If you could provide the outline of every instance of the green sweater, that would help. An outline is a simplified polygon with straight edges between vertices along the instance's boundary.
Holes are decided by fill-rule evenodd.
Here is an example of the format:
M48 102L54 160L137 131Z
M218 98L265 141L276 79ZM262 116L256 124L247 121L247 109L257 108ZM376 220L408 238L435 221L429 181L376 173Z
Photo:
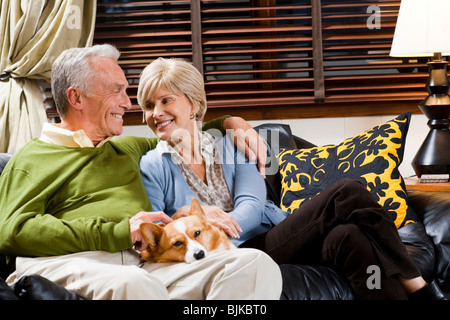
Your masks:
M42 256L59 255L83 251L107 250L112 253L132 247L128 219L141 211L151 211L151 205L140 177L139 158L158 143L157 139L130 137L112 139L99 148L71 148L47 143L37 139L33 140L15 154L5 168L0 177L0 253L11 256ZM222 122L214 122L220 126Z

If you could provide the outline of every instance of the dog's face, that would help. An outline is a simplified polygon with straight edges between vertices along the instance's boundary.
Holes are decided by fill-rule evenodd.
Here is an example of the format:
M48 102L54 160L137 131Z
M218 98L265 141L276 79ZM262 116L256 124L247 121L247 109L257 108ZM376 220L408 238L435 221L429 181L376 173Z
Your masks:
M198 201L194 198L192 202L189 216L180 218L164 226L151 223L145 223L141 224L140 228L144 238L148 245L147 251L142 252L141 256L144 260L156 262L178 262L183 261L189 263L203 258L207 256L209 252L219 249L228 249L233 247L224 232L206 221L205 215Z

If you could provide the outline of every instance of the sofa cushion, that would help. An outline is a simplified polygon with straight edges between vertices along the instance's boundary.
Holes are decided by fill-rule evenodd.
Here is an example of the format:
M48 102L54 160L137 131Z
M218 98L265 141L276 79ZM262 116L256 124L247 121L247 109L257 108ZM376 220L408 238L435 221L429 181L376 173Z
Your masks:
M283 288L280 300L350 300L354 299L353 291L347 281L334 270L325 266L317 266L288 264L280 265L283 281Z
M411 113L407 112L394 119L348 139L337 145L331 145L302 149L293 149L289 148L283 149L279 155L279 160L281 179L281 201L280 205L283 210L291 212L332 184L342 179L353 179L362 182L393 219L398 228L415 221L408 210L406 188L402 177L397 168L402 162L406 137L410 121Z
M279 192L281 188L280 185L280 176L278 170L278 162L277 155L279 154L280 148L294 148L297 146L294 135L293 136L289 125L274 123L267 123L254 127L254 128L267 144L268 156L266 167L266 177L265 181L267 193L267 199L273 201L275 205L280 206L280 201ZM299 138L296 138L307 143L307 141Z
M0 278L6 278L9 274L11 270L12 267L13 269L13 262L11 259L9 265L5 256L0 254ZM6 153L0 153L0 175L10 158L11 158L12 154Z
M0 175L10 158L11 158L12 154L8 153L0 153Z
M420 271L423 277L427 282L431 281L434 276L435 260L435 250L432 242L426 233L423 224L419 222L415 223L410 223L406 225L398 230L399 235L413 261ZM415 219L418 221L420 220L417 216L414 210L414 206L409 203L409 210L411 210L411 214L415 215Z

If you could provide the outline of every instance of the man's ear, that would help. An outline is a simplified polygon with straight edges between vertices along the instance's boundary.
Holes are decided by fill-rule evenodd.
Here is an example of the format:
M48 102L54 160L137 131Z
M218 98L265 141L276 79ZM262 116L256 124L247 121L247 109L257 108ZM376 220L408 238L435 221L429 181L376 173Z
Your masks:
M194 197L193 196L191 204L190 215L198 215L202 220L206 220L206 216L198 200Z
M155 250L163 234L164 230L164 228L159 225L152 223L142 223L140 226L140 230L144 238L148 245L148 249L147 250L151 252L151 251Z
M70 106L74 108L79 111L80 110L82 109L81 98L81 93L79 89L72 87L71 87L66 91L67 96Z

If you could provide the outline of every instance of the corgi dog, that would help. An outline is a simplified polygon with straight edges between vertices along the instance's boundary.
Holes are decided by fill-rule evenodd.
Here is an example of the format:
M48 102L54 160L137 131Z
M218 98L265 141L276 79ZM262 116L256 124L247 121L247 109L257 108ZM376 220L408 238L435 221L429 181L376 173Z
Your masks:
M225 232L207 221L205 214L196 198L193 197L189 215L177 219L166 225L150 223L141 223L140 229L143 236L148 245L147 249L140 253L143 260L154 262L182 262L191 263L206 257L211 252L217 250L229 250L237 248L229 239ZM177 216L176 212L173 217Z

